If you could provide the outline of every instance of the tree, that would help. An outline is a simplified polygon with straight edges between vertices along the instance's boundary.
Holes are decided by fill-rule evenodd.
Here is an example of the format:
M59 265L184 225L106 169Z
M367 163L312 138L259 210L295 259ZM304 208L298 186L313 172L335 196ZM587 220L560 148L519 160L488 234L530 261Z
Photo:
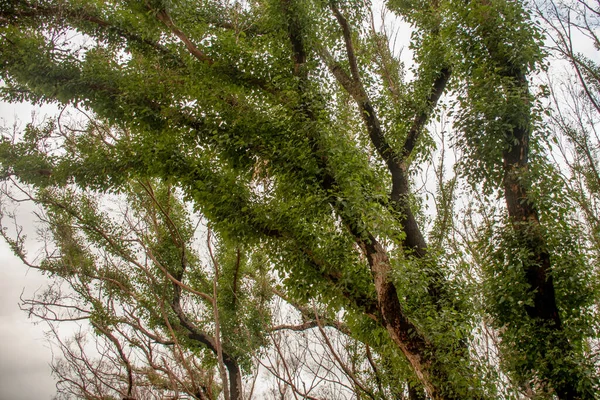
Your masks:
M481 399L502 396L511 381L515 391L562 399L593 398L598 388L596 365L589 357L595 278L582 247L576 218L566 212L566 200L554 194L562 188L555 166L547 161L539 143L543 133L538 98L529 81L542 64L541 37L523 4L512 1L431 2L389 1L384 5L395 17L413 25L414 79L408 79L388 37L376 29L369 3L347 1L168 2L21 0L0 7L3 98L10 101L56 102L84 107L110 129L92 135L93 125L58 141L58 148L45 146L55 129L30 130L22 141L2 143L2 174L43 191L69 186L101 193L125 193L130 181L158 180L180 191L207 219L223 241L242 244L251 257L260 254L268 267L277 271L292 302L324 305L330 315L342 313L350 336L390 360L404 381L419 382L409 390L436 399ZM427 127L432 118L451 117L453 146L461 152L455 176L446 181L443 168L437 175L436 217L429 231L424 219L425 198L412 184L419 169L436 162L435 139ZM466 240L455 240L456 189L462 182L466 192L476 194L481 222L474 218ZM484 325L499 334L499 361L477 359L477 328Z
M24 236L19 233L13 239L6 229L1 232L25 264L61 279L32 299L24 301L24 307L30 314L50 323L65 359L53 367L66 393L76 393L83 398L106 398L111 391L128 398L148 398L152 395L182 392L200 399L213 399L222 391L225 399L242 397L242 368L252 362L251 356L264 340L261 325L269 320L267 306L270 294L257 276L251 291L240 291L249 272L239 247L228 251L220 247L218 254L213 254L210 234L207 242L213 271L206 270L193 246L195 228L170 186L145 181L123 188L128 199L124 204L114 203L121 207L121 216L103 209L111 200L67 189L41 190L26 198L44 206L46 213L42 218L47 228L43 260L34 265L24 251ZM76 334L73 343L63 343L53 322L88 321L105 349L99 362L81 362L92 357L84 352L84 334ZM216 386L215 368L220 376L221 388Z
M25 251L25 234L14 213L5 213L1 233L25 264L53 277L51 285L32 298L23 300L22 308L47 324L59 356L53 360L52 369L57 380L58 398L107 399L111 398L144 399L186 396L197 399L251 398L261 367L277 381L269 387L284 396L289 393L304 398L344 398L350 393L366 393L371 399L384 398L391 385L382 377L372 352L366 349L369 371L362 371L361 344L349 338L347 326L327 316L326 311L288 302L286 294L273 287L273 278L260 258L249 259L239 246L230 251L222 244L214 251L214 236L210 229L199 235L203 222L191 220L190 205L181 201L171 186L149 181L132 183L119 197L77 191L75 187L37 191L36 196L15 182L4 194L4 213L9 210L9 202L33 202L46 211L39 216L41 235L44 240L42 261L32 261ZM93 332L80 325L72 338L66 339L61 331L65 323L86 321ZM206 253L197 252L199 236L206 236ZM252 377L245 389L242 380L242 370ZM293 311L300 314L302 322L294 322ZM280 298L276 308L270 303L273 296ZM376 389L368 380L376 376ZM288 323L275 323L283 316ZM212 267L203 267L203 257ZM266 342L272 343L270 352Z

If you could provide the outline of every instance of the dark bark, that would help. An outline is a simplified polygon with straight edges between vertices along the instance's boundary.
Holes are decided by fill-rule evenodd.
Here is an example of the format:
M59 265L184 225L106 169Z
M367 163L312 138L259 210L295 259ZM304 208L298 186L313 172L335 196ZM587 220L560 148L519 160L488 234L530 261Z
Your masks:
M533 306L525 305L525 312L539 327L557 332L557 334L548 339L547 349L558 349L565 352L572 352L572 346L561 333L562 324L557 303L552 271L552 263L540 222L538 210L529 197L529 188L527 182L529 144L531 132L530 113L529 109L521 115L512 115L505 117L512 127L507 136L507 146L503 152L503 167L504 171L503 182L505 199L510 220L519 240L527 249L531 255L525 266L525 275L533 295ZM552 376L545 377L560 400L567 400L585 398L578 388L581 377L575 365L574 368L558 379ZM512 77L515 89L527 96L529 92L528 84L525 73L517 67L509 64L505 66L506 75ZM558 365L554 364L555 359L549 359L548 371L551 375Z
M373 275L383 322L392 339L408 360L428 396L433 400L443 400L466 399L454 391L454 383L443 369L442 364L437 358L437 349L407 317L401 306L395 286L390 280L391 267L386 252L372 235L361 244L367 256ZM467 398L481 398L475 393Z
M224 355L224 363L228 372L229 380L229 389L231 400L243 400L242 381L242 377L239 365L236 361L229 356Z
M534 305L525 307L530 318L539 319L556 329L561 329L561 322L555 296L555 291L551 271L550 255L546 249L545 240L540 232L538 211L528 198L528 188L524 186L522 174L527 171L529 144L529 126L528 121L515 127L512 132L515 145L503 152L504 174L503 182L506 202L509 215L515 230L532 253L532 262L529 262L526 268L526 277L534 294ZM523 79L523 85L527 86Z

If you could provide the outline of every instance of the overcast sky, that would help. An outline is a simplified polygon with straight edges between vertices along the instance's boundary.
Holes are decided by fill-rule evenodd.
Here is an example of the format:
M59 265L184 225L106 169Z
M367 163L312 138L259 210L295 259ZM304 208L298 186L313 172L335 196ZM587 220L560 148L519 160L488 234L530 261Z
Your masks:
M18 305L20 296L23 290L27 294L31 294L37 289L43 286L46 279L34 270L30 270L21 263L11 252L7 244L2 241L0 245L0 399L21 400L44 399L51 399L55 392L54 383L50 373L49 365L51 358L50 350L43 333L44 324L34 325L33 320L27 318L27 314L19 309Z

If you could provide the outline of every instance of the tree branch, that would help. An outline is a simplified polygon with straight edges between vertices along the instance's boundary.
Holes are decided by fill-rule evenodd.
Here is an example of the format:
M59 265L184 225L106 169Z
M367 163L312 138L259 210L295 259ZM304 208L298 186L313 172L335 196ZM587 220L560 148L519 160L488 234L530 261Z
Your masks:
M209 65L213 64L215 62L198 48L189 38L183 31L176 26L170 16L166 10L157 10L156 13L156 17L170 29L172 33L176 36L181 40L188 50L194 57L200 61ZM150 6L146 3L149 9L152 10Z
M433 84L433 86L426 101L426 107L416 114L404 144L402 152L402 159L405 160L410 156L431 114L439 100L451 76L451 68L447 66L441 67L441 69Z
M330 1L330 7L334 14L338 22L342 29L344 41L345 42L347 55L350 66L350 69L353 80L360 83L360 75L358 67L357 59L355 53L353 44L352 39L350 27L345 17L341 13L335 3L335 1Z

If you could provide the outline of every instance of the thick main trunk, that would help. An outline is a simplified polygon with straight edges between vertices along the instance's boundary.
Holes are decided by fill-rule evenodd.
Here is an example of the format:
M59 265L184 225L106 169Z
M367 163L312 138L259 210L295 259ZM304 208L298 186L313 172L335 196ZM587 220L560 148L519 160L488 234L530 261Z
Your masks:
M551 271L550 255L546 249L545 240L539 228L540 223L537 209L528 198L528 189L524 184L524 178L523 174L527 172L529 148L530 124L527 118L523 117L525 120L515 122L514 127L509 137L509 141L515 144L511 147L504 150L503 155L504 176L503 180L505 197L509 216L517 233L521 236L531 253L533 260L526 267L526 277L534 294L534 306L526 306L526 311L531 318L540 319L544 321L554 328L560 329L561 323L555 297L555 291ZM516 78L519 85L526 92L528 83L523 75Z
M364 246L372 272L376 289L379 306L384 325L393 340L405 356L413 368L415 373L423 385L429 397L433 400L448 400L459 399L453 395L449 394L453 390L448 390L452 383L442 372L435 368L435 354L432 344L420 333L418 328L407 318L402 309L395 286L390 280L391 266L385 249L377 242L375 238L371 237L369 243L365 243ZM442 389L442 385L447 387Z
M541 328L550 329L558 334L549 339L544 352L559 349L564 352L572 351L572 347L568 340L561 335L562 324L557 303L552 272L552 264L545 237L541 228L538 210L529 197L529 188L526 184L527 180L529 145L531 126L528 113L520 116L511 116L507 118L513 127L506 140L513 145L503 151L503 165L504 171L503 182L505 199L510 220L519 240L528 250L530 257L525 264L525 276L533 295L533 305L525 305L525 312ZM585 398L579 391L578 386L580 379L577 368L572 368L557 379L551 376L546 377L550 386L561 400ZM528 94L528 84L524 73L515 72L513 77L517 87L524 94ZM561 365L554 365L554 359L549 359L548 370L553 371Z
M241 372L238 364L235 360L231 359L225 359L224 363L227 369L229 378L229 388L230 396L231 400L243 400L243 396L242 379Z
M555 291L551 271L550 254L545 250L544 239L540 230L537 210L527 200L526 189L519 183L517 167L510 167L506 172L504 180L505 197L510 218L515 230L532 255L532 260L527 264L525 272L527 280L534 294L533 306L526 306L526 312L531 318L542 320L550 326L557 329L561 329L561 322L555 296Z

